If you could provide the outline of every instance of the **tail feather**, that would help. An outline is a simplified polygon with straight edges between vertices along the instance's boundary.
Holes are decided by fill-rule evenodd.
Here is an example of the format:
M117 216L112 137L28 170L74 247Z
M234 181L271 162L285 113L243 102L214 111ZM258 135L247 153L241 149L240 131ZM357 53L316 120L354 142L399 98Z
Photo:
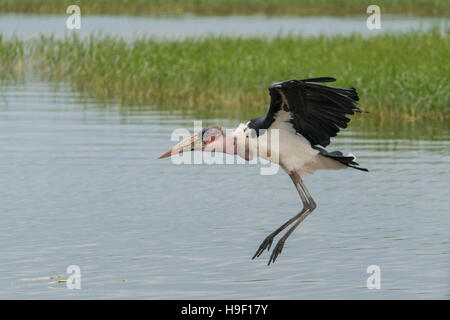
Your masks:
M358 163L353 160L356 160L356 156L354 156L351 152L349 155L345 156L339 151L335 151L329 152L326 150L317 146L313 146L313 148L319 151L321 155L330 158L339 162L347 166L348 167L362 171L368 172L370 171L366 168L360 167Z
M368 172L370 171L366 168L360 167L349 165L347 164L348 167L356 169L362 171Z

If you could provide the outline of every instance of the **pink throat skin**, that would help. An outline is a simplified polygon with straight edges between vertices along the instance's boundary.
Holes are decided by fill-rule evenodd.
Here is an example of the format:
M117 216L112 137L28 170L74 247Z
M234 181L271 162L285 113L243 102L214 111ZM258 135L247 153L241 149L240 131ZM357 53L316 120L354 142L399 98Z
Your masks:
M236 137L224 136L223 135L204 145L203 151L208 152L218 152L230 154L234 155L238 155L248 161L251 159L251 155L249 151L245 146L239 147L237 141Z

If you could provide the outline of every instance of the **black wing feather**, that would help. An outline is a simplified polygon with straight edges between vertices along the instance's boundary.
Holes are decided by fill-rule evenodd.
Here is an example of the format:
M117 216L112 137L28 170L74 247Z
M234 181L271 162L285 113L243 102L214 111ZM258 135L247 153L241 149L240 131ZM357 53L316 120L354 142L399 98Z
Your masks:
M347 123L351 120L345 115L352 115L356 112L362 112L358 107L359 98L355 88L339 88L322 85L316 83L334 82L336 79L329 77L323 77L321 78L312 78L300 80L290 80L272 84L269 88L271 99L270 107L266 117L261 117L253 119L249 122L249 127L255 129L259 133L259 129L268 129L275 120L278 112L282 109L291 113L291 122L296 131L309 140L312 145L321 145L325 148L330 142L330 137L335 137L341 128L347 128Z

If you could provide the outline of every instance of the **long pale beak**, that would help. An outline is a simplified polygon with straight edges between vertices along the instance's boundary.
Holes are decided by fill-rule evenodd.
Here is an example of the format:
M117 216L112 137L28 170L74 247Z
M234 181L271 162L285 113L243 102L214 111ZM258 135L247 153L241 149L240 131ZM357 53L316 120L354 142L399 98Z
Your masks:
M165 158L170 156L184 152L192 151L197 150L202 150L202 144L201 135L197 134L177 144L159 157L159 159Z

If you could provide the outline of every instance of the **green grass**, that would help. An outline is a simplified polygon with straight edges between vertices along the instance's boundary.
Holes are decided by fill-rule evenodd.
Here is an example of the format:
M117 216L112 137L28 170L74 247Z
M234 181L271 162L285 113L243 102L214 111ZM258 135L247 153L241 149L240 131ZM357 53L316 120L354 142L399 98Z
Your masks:
M168 14L191 13L213 15L244 14L252 14L259 13L273 15L285 14L296 15L333 15L366 14L366 9L374 1L348 0L93 0L89 1L59 0L1 0L0 5L0 12L52 13L64 14L67 7L72 4L78 4L84 14L130 14L134 15L151 14ZM447 0L378 0L374 3L380 6L382 13L390 13L424 15L450 16L450 7Z
M361 98L360 104L362 109L371 112L370 117L385 120L402 118L407 120L428 119L449 120L450 71L449 62L450 43L448 38L449 29L444 34L435 29L430 31L390 34L364 38L359 35L324 37L311 37L253 38L249 39L212 37L179 41L138 40L131 44L116 38L96 38L80 39L76 37L61 39L45 37L28 44L29 48L23 59L14 56L16 52L23 54L25 44L17 40L0 43L0 58L2 69L16 70L15 64L23 64L21 60L29 58L31 66L45 78L53 80L65 80L70 82L75 91L91 94L104 101L114 100L127 107L153 105L168 109L196 110L202 113L252 116L266 112L269 101L267 88L272 82L295 78L330 76L338 78L337 86L356 86Z
M21 41L16 38L6 41L5 41L0 33L0 79L16 80L23 77L25 66L25 44Z

